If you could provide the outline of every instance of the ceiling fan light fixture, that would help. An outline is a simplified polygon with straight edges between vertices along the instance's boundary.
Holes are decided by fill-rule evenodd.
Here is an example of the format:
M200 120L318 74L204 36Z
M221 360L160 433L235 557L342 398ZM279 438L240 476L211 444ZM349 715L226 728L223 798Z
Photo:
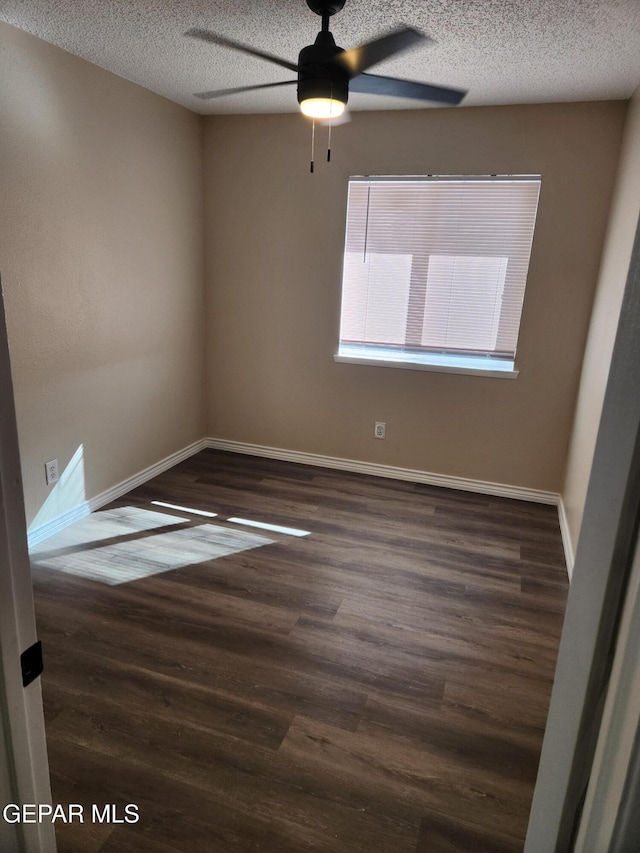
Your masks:
M331 17L343 8L346 0L306 0L307 6L322 19L321 29L313 43L300 49L297 63L208 30L193 28L186 31L185 36L262 59L296 73L298 78L201 92L195 95L203 100L258 90L268 90L297 83L297 100L304 115L312 118L311 136L312 140L311 172L314 168L315 119L319 119L329 125L327 160L331 160L331 128L333 121L343 116L349 97L349 88L359 94L373 94L455 105L465 97L467 91L398 78L382 76L369 73L370 68L418 44L432 43L431 39L415 29L404 26L345 51L337 45L329 27Z
M317 119L332 119L340 117L344 112L346 103L336 98L318 97L312 97L301 101L300 108L303 114L309 117Z

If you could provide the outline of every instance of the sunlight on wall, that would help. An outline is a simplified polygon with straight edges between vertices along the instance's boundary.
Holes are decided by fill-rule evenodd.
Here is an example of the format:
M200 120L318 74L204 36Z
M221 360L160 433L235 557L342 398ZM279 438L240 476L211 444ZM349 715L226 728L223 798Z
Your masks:
M29 533L72 511L76 511L79 517L88 514L90 510L86 501L83 445L81 444L77 449L61 474L57 483L51 487L50 493L46 500L29 526ZM44 477L44 465L41 473Z

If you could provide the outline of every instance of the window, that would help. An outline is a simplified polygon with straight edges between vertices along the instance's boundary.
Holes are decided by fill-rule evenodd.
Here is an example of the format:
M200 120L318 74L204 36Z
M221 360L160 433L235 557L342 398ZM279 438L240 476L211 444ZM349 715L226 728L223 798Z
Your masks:
M514 363L540 187L540 176L489 176L481 177L402 177L350 178L343 273L340 342L336 360L501 375L517 375Z

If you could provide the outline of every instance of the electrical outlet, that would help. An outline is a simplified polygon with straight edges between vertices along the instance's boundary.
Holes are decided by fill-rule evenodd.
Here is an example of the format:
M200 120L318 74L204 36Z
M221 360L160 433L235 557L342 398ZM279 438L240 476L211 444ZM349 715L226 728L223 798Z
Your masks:
M374 429L374 438L379 439L385 439L386 433L386 422L375 422Z
M48 486L58 481L59 477L58 468L58 463L57 459L52 460L52 461L45 463L45 470L46 482Z

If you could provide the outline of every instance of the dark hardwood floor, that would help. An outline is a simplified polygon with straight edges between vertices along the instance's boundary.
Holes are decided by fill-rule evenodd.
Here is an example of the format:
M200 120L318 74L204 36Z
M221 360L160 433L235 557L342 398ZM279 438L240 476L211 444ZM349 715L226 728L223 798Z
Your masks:
M220 853L519 853L523 848L568 587L556 510L552 507L206 450L40 545L32 553L38 627L45 658L43 685L54 802L84 804L85 823L55 823L60 851ZM92 804L115 804L121 821L125 804L138 805L138 823L91 823ZM232 517L291 528L285 532L233 522ZM218 515L214 517L154 504L154 500Z

